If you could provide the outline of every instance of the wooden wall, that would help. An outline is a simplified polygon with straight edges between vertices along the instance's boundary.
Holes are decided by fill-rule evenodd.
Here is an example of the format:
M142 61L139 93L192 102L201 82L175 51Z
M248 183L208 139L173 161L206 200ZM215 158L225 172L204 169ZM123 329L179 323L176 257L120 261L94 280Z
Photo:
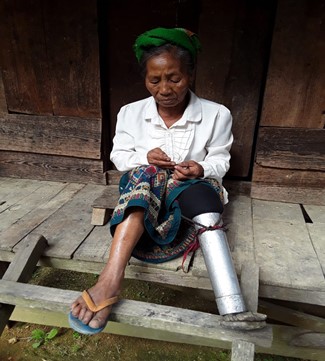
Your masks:
M325 0L302 1L284 0L181 0L139 0L135 1L77 0L64 1L36 0L5 0L0 3L0 71L0 176L106 183L105 172L113 168L109 158L118 110L124 104L148 96L132 50L135 39L142 31L159 26L188 28L198 33L202 43L194 89L199 96L224 104L231 109L234 120L233 131L235 139L231 152L231 168L228 176L250 181L253 172L252 197L300 202L325 202L323 189L325 184L324 169L325 73Z
M325 0L306 1L279 0L269 66L257 143L257 147L252 186L252 196L265 199L288 201L299 203L325 204L325 132L324 128L325 118Z
M1 109L0 124L0 175L5 176L74 181L86 181L105 182L101 152L101 142L102 132L100 88L99 55L96 0L49 1L35 0L0 1L1 36L0 41L0 67L2 71L2 80L0 88L0 105Z

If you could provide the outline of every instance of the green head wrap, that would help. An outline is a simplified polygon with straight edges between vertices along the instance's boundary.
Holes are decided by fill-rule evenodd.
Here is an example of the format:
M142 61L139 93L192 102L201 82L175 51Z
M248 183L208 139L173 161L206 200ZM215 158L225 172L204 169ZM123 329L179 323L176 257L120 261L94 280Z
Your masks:
M201 47L199 40L196 34L182 28L155 28L140 35L136 40L133 48L138 62L140 62L142 57L145 50L152 47L158 47L168 43L184 48L189 51L194 61L196 61L197 54Z

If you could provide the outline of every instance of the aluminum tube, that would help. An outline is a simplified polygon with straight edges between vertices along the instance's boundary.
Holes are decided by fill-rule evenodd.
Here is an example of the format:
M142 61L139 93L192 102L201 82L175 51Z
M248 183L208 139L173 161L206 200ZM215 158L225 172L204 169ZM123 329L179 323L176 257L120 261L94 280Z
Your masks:
M199 241L211 283L216 299L216 301L220 315L243 312L247 311L247 309L242 295L233 263L227 239L225 233L222 229L206 231L199 235ZM218 213L204 213L193 218L193 221L205 226L213 226L217 224L222 224L221 215ZM195 224L195 229L199 229L202 227Z

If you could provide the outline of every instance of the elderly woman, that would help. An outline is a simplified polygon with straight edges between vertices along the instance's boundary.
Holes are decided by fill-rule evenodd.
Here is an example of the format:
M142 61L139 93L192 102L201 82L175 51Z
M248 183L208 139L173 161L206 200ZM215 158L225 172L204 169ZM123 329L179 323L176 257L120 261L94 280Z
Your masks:
M229 168L230 150L233 139L231 131L232 118L228 109L222 105L197 97L190 89L193 80L197 55L200 45L196 35L184 29L177 28L173 29L157 28L140 35L133 46L144 75L146 88L152 96L122 107L118 116L111 159L118 170L126 172L120 180L120 199L115 209L110 223L113 239L108 261L97 282L92 288L85 292L72 304L69 319L71 327L81 333L92 334L102 331L106 325L112 304L117 303L127 263L132 255L142 260L156 263L169 260L196 248L199 240L221 315L231 315L228 321L242 321L232 315L245 314L246 308L240 290L223 230L220 216L227 201L227 193L222 186L222 179ZM193 224L184 226L184 219ZM250 315L253 321L260 321Z

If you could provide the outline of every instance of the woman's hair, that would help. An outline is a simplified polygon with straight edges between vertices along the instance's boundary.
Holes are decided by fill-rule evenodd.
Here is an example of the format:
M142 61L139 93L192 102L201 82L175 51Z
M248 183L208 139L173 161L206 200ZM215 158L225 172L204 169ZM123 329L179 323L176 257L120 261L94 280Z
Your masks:
M195 70L196 64L191 55L189 51L181 47L171 44L165 44L160 46L155 46L145 49L139 63L142 76L146 76L146 69L147 61L153 57L161 54L167 52L179 59L181 63L185 68L188 74L188 75L192 76Z

